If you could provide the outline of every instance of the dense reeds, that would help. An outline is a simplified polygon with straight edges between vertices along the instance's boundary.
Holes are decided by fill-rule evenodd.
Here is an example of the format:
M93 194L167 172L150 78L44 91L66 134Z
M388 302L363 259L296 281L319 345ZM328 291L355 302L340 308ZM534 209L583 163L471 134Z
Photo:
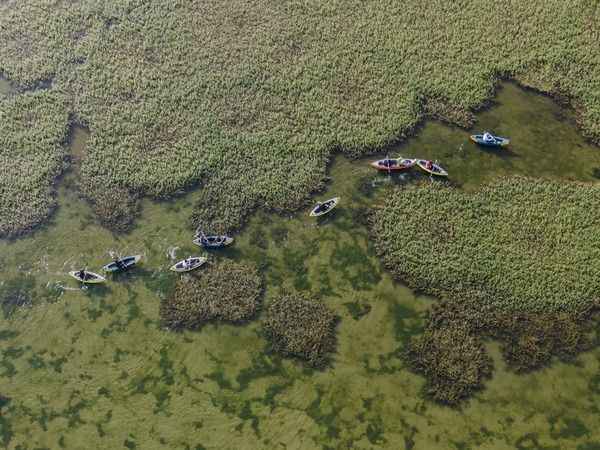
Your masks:
M600 186L514 178L507 178L482 188L474 194L436 184L396 191L373 216L372 229L377 248L386 266L399 278L421 290L437 295L477 300L505 311L546 312L577 310L600 297L600 223L596 217L600 206Z
M137 4L121 0L100 3L80 2L48 6L43 1L0 3L0 70L19 86L33 86L40 80L52 79L52 89L68 100L65 108L92 131L81 169L83 191L95 204L99 215L111 213L111 196L104 193L105 185L117 186L121 194L165 196L199 183L204 189L193 220L207 230L226 231L238 226L248 212L258 204L280 210L298 206L323 178L326 161L333 149L355 154L381 146L406 135L426 114L467 126L472 120L472 110L489 98L499 77L515 77L525 84L572 99L580 112L580 125L592 138L600 138L600 54L596 51L599 15L593 3L574 0L519 2L476 0L459 4L441 1L317 2L222 2L153 0ZM40 210L34 200L24 199L31 209Z
M64 168L65 152L61 144L65 141L68 131L68 118L62 97L50 92L43 91L4 98L0 98L0 237L14 235L29 230L46 219L55 205L51 187Z
M459 323L455 323L442 327L435 327L430 324L422 334L412 339L406 355L409 363L415 371L423 373L427 379L427 383L425 387L426 394L436 401L447 404L454 405L470 395L476 390L481 388L483 381L491 375L492 369L492 361L486 352L481 339L470 331L469 327Z
M173 330L190 329L197 329L207 322L216 321L239 323L247 321L255 315L259 306L262 289L262 280L255 267L228 261L224 261L217 263L210 263L209 266L196 272L184 275L177 281L173 294L161 302L160 309L161 323L166 327Z
M287 356L300 358L312 367L319 368L325 367L330 361L330 355L335 349L336 342L335 333L337 318L334 313L321 303L317 301L297 294L284 295L276 299L269 305L264 322L265 334L271 343L273 350Z
M597 218L600 202L600 186L514 178L500 180L472 194L439 184L427 184L395 191L371 217L371 228L376 240L376 247L386 266L398 278L424 292L442 297L443 301L432 309L427 320L426 331L410 343L407 356L411 366L428 377L428 392L439 401L454 403L481 386L481 381L489 372L489 359L482 355L482 338L489 337L501 341L503 354L510 367L517 371L527 371L547 365L555 356L566 360L592 346L592 325L599 317L600 281L597 274L600 269L600 223Z

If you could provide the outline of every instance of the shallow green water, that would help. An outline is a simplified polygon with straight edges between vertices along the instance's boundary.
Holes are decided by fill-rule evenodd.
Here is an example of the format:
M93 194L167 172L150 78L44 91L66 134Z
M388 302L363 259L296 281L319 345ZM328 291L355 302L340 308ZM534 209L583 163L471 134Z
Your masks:
M97 226L90 208L75 194L76 168L60 182L58 210L50 223L29 237L15 241L0 241L0 274L2 295L31 304L0 315L0 393L11 398L0 415L0 439L8 448L269 449L357 448L424 449L600 448L600 351L585 353L572 365L559 364L524 377L507 372L494 343L488 344L495 361L494 375L483 392L457 410L432 404L422 396L423 379L408 371L399 357L408 337L420 331L423 314L434 300L416 295L390 279L375 257L361 219L365 207L379 204L387 183L411 183L417 175L394 177L376 174L364 162L337 158L330 170L331 184L318 198L342 197L340 208L318 224L302 212L284 217L258 212L230 248L210 256L258 263L266 279L265 303L283 289L309 291L339 313L338 350L332 368L319 373L269 353L260 332L260 317L246 326L210 325L197 332L175 334L159 329L158 302L172 286L176 276L167 272L172 258L200 253L192 244L188 220L195 193L165 203L144 201L142 216L132 234L116 236ZM572 117L548 99L507 85L498 93L497 106L481 114L478 126L511 136L514 143L507 157L469 144L467 131L428 122L416 137L391 152L439 159L451 173L451 179L469 189L496 176L513 173L529 174L534 162L537 175L591 181L600 161L599 149L588 146L574 129ZM83 290L63 274L83 265L96 270L109 260L109 251L144 255L143 265L103 286ZM71 146L76 160L84 154L85 132L77 130Z

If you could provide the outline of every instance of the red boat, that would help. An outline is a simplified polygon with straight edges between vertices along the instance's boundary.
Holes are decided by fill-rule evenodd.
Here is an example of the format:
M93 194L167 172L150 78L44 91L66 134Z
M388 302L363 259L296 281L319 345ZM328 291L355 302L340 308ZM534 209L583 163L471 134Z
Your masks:
M408 169L412 167L416 164L416 159L398 158L396 159L386 158L370 163L371 166L378 170L382 172L395 172L404 170Z

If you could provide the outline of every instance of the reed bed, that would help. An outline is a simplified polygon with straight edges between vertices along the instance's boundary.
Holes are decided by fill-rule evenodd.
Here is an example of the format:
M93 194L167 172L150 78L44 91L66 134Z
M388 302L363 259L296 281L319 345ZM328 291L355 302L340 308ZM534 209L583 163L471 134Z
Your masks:
M195 273L183 275L178 280L173 294L161 302L160 309L160 315L163 326L172 330L197 329L207 322L215 321L235 323L240 323L250 320L256 313L259 306L262 292L262 280L256 268L250 265L234 263L228 260L213 264Z
M499 78L514 77L524 84L571 100L580 112L580 126L594 140L600 137L600 54L596 50L600 17L592 1L564 0L521 2L478 0L463 3L404 1L358 2L347 0L297 2L153 0L141 3L113 0L100 3L86 1L48 5L45 1L0 3L0 70L19 86L33 86L40 80L52 79L52 89L65 98L67 111L92 131L81 169L82 187L100 215L111 213L111 195L105 195L105 185L117 186L121 195L131 194L130 203L140 195L167 196L198 184L204 189L192 221L208 230L229 231L240 226L248 212L258 206L287 210L299 206L324 178L326 165L332 150L357 155L405 137L423 117L432 116L466 126L473 121L472 111L489 99Z
M469 193L438 183L395 190L386 200L384 207L376 209L370 219L371 230L376 241L375 245L387 268L398 278L415 288L444 299L429 312L424 333L410 342L406 356L412 368L428 377L427 392L437 400L453 405L481 387L482 380L489 374L489 358L482 356L483 338L492 338L501 342L504 358L512 369L519 372L533 370L549 364L554 357L569 359L594 345L592 332L600 318L600 282L598 278L600 246L600 223L596 217L600 201L600 185L562 183L517 177L502 179L483 187L477 192Z
M337 316L323 304L304 296L297 294L288 294L275 299L268 307L264 324L265 335L269 340L274 351L278 352L286 356L296 357L302 360L312 367L317 368L323 368L329 364L331 353L335 351L336 340L335 335L335 329L337 321Z
M492 370L492 362L478 336L472 334L468 327L458 322L448 326L438 327L428 326L422 334L412 339L407 353L407 357L412 369L425 375L427 382L424 388L425 393L435 401L450 405L455 405L483 387L483 381L491 376Z
M52 193L52 185L65 166L66 153L62 144L68 135L68 118L62 98L51 92L36 92L0 99L0 167L2 171L0 178L0 237L14 236L29 230L45 220L56 205Z
M429 184L394 192L383 207L374 212L371 225L377 248L386 266L398 277L418 289L437 295L476 300L504 311L548 312L577 310L596 301L600 296L600 223L596 215L600 204L600 186L527 179L518 177L503 179L482 188L474 194L438 184Z

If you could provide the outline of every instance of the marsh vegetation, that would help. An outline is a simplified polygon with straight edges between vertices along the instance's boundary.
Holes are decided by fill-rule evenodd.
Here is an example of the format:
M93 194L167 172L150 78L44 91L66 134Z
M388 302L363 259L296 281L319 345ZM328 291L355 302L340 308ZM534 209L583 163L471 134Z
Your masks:
M196 329L211 321L239 323L249 320L256 314L259 304L262 288L262 280L255 267L228 261L223 261L218 263L212 263L207 267L192 273L183 275L177 280L174 292L166 299L161 302L160 311L161 321L164 326L172 330Z
M425 117L431 116L464 126L473 122L473 111L491 98L499 79L508 77L570 101L577 108L580 127L592 140L600 139L600 55L596 50L599 15L595 4L578 0L514 3L480 0L457 4L440 1L392 1L359 3L346 0L273 3L263 2L152 1L141 3L118 0L98 4L94 2L59 3L51 7L42 2L3 2L0 6L0 70L20 89L42 85L62 100L56 106L92 131L87 153L81 165L81 191L93 201L104 222L121 228L129 221L113 215L114 198L129 195L132 203L141 195L165 197L199 184L202 190L192 221L212 232L230 231L240 226L252 209L260 205L276 211L298 207L312 192L322 187L326 164L334 150L354 156L402 139ZM38 189L47 193L53 173L43 165L33 169L41 180ZM47 215L47 195L40 203L25 197L24 204L39 216ZM3 221L8 222L9 211L0 211ZM21 229L18 222L10 224L12 232ZM11 197L19 192L11 185ZM33 142L39 138L26 131Z
M443 303L433 309L428 318L427 332L413 342L408 355L417 369L428 375L436 398L451 402L466 394L463 386L478 387L482 376L472 376L468 383L462 379L473 371L458 369L465 363L476 366L481 374L488 373L488 363L482 354L481 336L493 337L503 342L503 353L509 365L520 371L546 366L553 356L569 358L592 346L592 325L598 316L599 294L597 256L600 252L600 227L596 216L600 203L599 185L546 181L515 177L502 179L470 193L438 183L431 183L395 190L373 214L371 223L377 249L386 266L398 278L419 290L446 299ZM463 344L452 345L446 335L454 335L459 325ZM440 382L439 377L447 378L449 373L455 376L454 382ZM456 371L449 372L445 367L456 362ZM470 349L462 348L471 341Z

